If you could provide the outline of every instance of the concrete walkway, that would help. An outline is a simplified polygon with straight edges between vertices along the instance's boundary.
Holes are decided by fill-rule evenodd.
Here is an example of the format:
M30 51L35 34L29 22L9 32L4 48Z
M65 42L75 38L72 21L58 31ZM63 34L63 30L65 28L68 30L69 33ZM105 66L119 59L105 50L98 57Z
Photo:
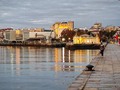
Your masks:
M83 71L75 80L69 87L68 90L120 90L120 46L113 44L108 44L105 50L103 58L101 55L99 55L92 60L91 64L95 66L95 68L94 66L95 71Z

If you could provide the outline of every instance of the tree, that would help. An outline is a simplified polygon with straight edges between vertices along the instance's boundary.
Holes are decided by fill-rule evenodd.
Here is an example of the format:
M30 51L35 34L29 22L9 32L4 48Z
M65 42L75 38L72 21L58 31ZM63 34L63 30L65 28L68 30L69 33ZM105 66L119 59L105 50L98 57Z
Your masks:
M67 29L64 29L61 33L61 38L65 38L65 40L66 42L71 41L72 41L74 36L75 36L75 31Z
M116 31L111 30L113 31L108 32L110 31L102 31L98 32L100 33L100 39L103 41L107 41L111 39L116 32Z
M83 34L85 34L85 31L83 30L77 29L76 33L78 37L79 36Z

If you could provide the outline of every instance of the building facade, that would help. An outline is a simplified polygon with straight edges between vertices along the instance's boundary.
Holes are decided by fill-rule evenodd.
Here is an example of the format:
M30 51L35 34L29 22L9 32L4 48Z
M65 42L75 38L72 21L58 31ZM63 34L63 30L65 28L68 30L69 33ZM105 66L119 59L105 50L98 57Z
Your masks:
M87 34L82 34L84 35L78 36L76 35L73 39L73 44L100 44L100 39L98 35L97 35L94 37Z
M90 29L89 31L99 31L103 29L102 24L103 23L95 23Z
M11 31L5 31L4 34L4 40L10 42L22 42L28 39L29 38L29 34L28 36L29 32L28 31L18 30L13 30Z
M96 23L92 26L94 27L92 28L99 29L102 27L102 23Z
M15 43L20 42L31 42L38 41L38 42L42 40L43 41L44 39L44 42L50 42L50 39L55 37L55 34L51 31L43 31L39 32L41 31L26 30L14 30L10 31L5 31L4 34L4 40L10 42L17 42Z
M61 36L61 32L65 29L73 30L74 28L74 22L73 21L69 21L67 22L57 22L54 24L53 24L51 28L55 33L56 38L62 37Z

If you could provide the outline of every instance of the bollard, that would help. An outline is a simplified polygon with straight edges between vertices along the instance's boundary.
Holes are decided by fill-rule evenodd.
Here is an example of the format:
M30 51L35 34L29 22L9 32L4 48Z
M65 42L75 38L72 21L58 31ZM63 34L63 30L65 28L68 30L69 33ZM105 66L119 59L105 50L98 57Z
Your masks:
M92 68L95 66L88 64L90 65L85 66L87 67L87 70L85 71L94 71Z

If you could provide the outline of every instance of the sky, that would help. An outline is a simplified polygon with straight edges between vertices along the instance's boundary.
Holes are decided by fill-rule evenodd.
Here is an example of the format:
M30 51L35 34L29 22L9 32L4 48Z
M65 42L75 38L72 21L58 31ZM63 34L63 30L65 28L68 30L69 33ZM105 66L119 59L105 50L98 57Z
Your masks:
M51 29L49 28L56 22L61 22L74 21L75 27L76 28L80 28L85 27L90 28L94 23L98 22L102 23L103 26L110 26L108 25L120 26L120 0L0 0L0 28L35 28L33 27L39 28Z

